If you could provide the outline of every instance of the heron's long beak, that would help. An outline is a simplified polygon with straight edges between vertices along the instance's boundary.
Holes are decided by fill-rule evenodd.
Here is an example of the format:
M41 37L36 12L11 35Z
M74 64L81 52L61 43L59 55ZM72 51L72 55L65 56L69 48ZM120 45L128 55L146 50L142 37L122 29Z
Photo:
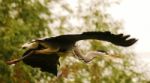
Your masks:
M11 60L6 62L6 64L11 65L11 64L15 64L27 57L31 55L33 52L32 50L31 52L24 56L17 59Z

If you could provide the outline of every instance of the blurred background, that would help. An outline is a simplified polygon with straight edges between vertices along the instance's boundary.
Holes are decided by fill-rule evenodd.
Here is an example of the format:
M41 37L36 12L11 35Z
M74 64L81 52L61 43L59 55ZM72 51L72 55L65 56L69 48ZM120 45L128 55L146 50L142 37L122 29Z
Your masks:
M25 0L0 0L0 62L0 83L119 83L146 83L150 82L145 73L147 73L142 68L148 66L146 65L138 67L143 63L144 64L145 59L141 60L141 56L142 57L148 56L148 42L149 40L147 36L148 34L148 21L145 20L149 18L146 10L148 5L146 0L137 0L139 1L131 0L126 0L122 1L118 0ZM72 57L67 57L61 61L61 67L57 69L66 71L64 77L58 78L49 73L45 72L41 72L39 68L33 68L21 62L15 65L7 65L5 62L9 60L21 57L25 50L21 49L21 45L26 42L30 41L37 38L55 36L65 34L69 34L86 32L87 31L110 31L115 34L119 33L130 34L134 37L139 39L139 42L135 45L129 48L124 48L113 45L107 42L91 40L89 41L82 41L78 43L84 54L90 50L103 50L111 52L113 54L109 56L111 57L99 56L91 62L87 64Z
M147 75L150 75L150 64L149 66L150 60L150 47L149 43L150 41L149 34L150 36L149 30L150 24L149 26L150 18L150 13L149 6L150 8L149 1L150 0L121 0L119 5L115 4L108 8L108 13L110 13L114 19L119 20L121 20L123 22L124 32L127 33L131 34L134 37L138 38L138 42L134 45L134 52L136 55L136 57L135 57L139 68L138 69L146 72Z

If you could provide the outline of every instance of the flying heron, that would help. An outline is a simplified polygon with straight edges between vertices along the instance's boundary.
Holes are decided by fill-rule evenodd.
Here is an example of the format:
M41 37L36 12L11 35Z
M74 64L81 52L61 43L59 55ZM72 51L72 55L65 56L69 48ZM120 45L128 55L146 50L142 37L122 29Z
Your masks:
M27 52L26 50L22 57L14 60L8 61L7 64L14 64L22 60L23 60L24 63L33 67L37 67L41 68L42 71L45 71L51 73L55 75L57 75L58 71L57 70L57 65L59 64L59 60L60 54L58 53L64 53L70 51L76 56L80 59L84 61L84 62L88 62L92 60L98 53L98 52L94 54L94 52L90 52L85 55L87 56L83 56L76 46L75 47L76 42L82 40L93 39L110 42L113 44L124 47L127 47L132 45L138 40L134 38L130 38L129 39L130 35L116 34L112 34L111 32L107 31L105 32L85 32L81 34L72 34L62 35L54 37L47 38L41 39L37 39L28 43L24 44L23 47L24 48L28 48ZM104 52L99 52L99 55L104 54L106 53Z

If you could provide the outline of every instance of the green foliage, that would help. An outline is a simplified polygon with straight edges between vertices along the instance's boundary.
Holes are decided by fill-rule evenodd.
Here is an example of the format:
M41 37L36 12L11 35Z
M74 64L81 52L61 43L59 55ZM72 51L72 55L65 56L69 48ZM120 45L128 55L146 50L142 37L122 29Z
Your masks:
M47 30L47 21L45 19L41 18L40 19L40 14L45 14L49 15L48 10L46 7L42 6L38 0L33 1L35 2L21 0L17 1L4 0L0 2L1 9L0 12L1 16L0 23L0 41L3 41L0 44L2 50L0 51L0 55L5 55L0 57L6 59L7 59L12 55L19 55L19 51L18 49L22 43L28 41L26 40L30 40L34 38L37 38L44 34L45 33L40 34L39 31L43 32Z
M48 33L51 31L49 31L47 26L47 22L44 18L40 16L42 14L47 15L51 14L48 11L47 7L43 6L38 0L30 1L31 0L26 1L22 0L1 0L0 3L0 44L0 49L1 66L0 64L1 70L0 68L1 75L0 79L5 83L5 81L9 83L10 82L18 83L30 82L34 82L32 76L26 72L30 70L25 68L25 66L21 64L20 66L19 64L17 65L12 67L5 64L4 62L5 62L11 58L9 57L15 58L20 57L21 54L22 56L23 50L20 49L23 43L36 38L39 38L46 35L45 31L46 32ZM5 73L7 74L4 74Z
M111 57L100 56L96 58L90 63L86 64L73 58L67 57L60 62L62 62L60 70L65 71L64 77L57 78L49 73L42 72L37 68L33 68L24 64L21 62L15 65L8 66L5 62L8 60L20 57L23 54L24 50L20 49L22 44L33 39L53 35L72 33L79 33L87 31L110 31L116 34L120 26L121 28L121 23L113 20L109 14L105 13L105 8L111 4L104 0L93 0L91 1L87 0L87 2L78 0L78 4L75 5L67 3L67 1L63 0L55 0L57 1L51 0L0 0L0 50L0 83L42 83L40 82L47 83L119 83L147 83L148 81L144 79L143 75L137 72L132 68L135 64L131 64L130 53L124 53L122 48L117 47L108 43L96 41L88 41L87 45L82 43L87 50L82 50L86 53L89 50L97 50L102 49L108 51L113 51L114 55L110 58ZM120 58L111 58L114 56Z

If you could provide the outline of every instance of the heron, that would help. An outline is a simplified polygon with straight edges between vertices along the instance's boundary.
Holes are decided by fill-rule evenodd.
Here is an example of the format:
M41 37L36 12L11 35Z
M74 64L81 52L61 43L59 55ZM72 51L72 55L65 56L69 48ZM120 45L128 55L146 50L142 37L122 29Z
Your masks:
M118 46L127 47L132 45L138 40L134 38L130 38L129 39L130 35L116 34L112 34L111 32L107 31L103 32L97 31L98 32L92 31L94 32L90 31L92 32L84 32L81 34L69 34L52 37L41 39L37 39L23 45L22 48L27 48L27 49L21 58L20 58L13 60L7 62L7 64L15 64L20 61L22 60L24 63L33 67L37 67L41 68L42 71L44 71L54 74L52 75L57 75L58 72L57 67L57 65L61 64L59 62L59 58L63 56L66 56L66 54L64 54L60 56L60 53L66 53L70 51L71 52L81 60L82 60L87 63L88 62L89 62L97 55L102 55L106 53L104 52L90 52L85 55L87 56L83 56L79 50L78 49L76 45L75 45L77 41L84 40L88 40L90 39L95 40L106 41Z

